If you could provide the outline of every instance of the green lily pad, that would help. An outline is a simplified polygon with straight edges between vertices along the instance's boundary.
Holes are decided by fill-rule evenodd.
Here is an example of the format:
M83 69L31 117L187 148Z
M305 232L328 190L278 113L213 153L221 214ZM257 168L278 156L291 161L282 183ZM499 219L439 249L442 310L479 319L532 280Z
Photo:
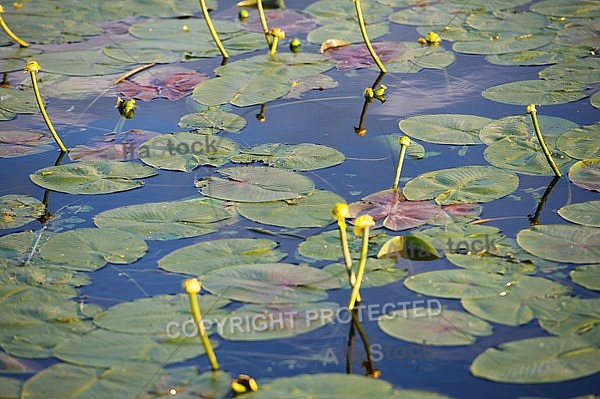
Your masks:
M574 0L568 3L565 3L559 0L545 0L531 5L530 9L535 12L546 15L572 17L596 17L600 16L600 5L593 1L581 0Z
M230 396L233 377L228 373L222 370L216 371L209 370L200 375L197 366L181 366L172 368L162 368L159 373L154 372L152 381L146 384L144 393L138 392L138 397L146 399L161 398L176 395L182 398L208 398L221 399Z
M400 42L406 48L400 56L389 61L385 64L388 72L395 73L417 73L423 69L443 69L451 65L455 60L454 52L446 50L443 46L429 46L424 49L423 46L415 42Z
M230 133L238 133L248 124L244 118L236 114L218 109L208 109L203 111L185 115L180 119L179 124L180 127L207 129L214 129L215 132L221 130Z
M20 398L23 381L19 379L10 377L0 376L0 388L5 396L5 397L10 398Z
M308 258L322 260L331 260L336 261L343 257L340 241L340 236L339 229L326 231L307 237L306 240L299 244L298 249L299 254ZM372 230L369 238L368 257L374 256L378 253L379 249L388 238L383 232L376 230ZM360 259L362 243L362 239L354 235L350 226L347 230L347 235L349 248L352 259Z
M542 258L560 262L581 263L600 263L600 229L594 227L566 225L538 225L520 231L517 236L517 242L524 249L533 254Z
M56 357L66 362L85 366L102 367L109 367L126 362L133 362L137 366L143 367L144 363L151 363L162 366L190 359L204 354L204 348L195 340L179 339L165 340L137 334L133 335L104 330L96 330L84 335L75 337L64 341L55 347L53 352ZM211 342L214 349L218 342Z
M553 334L565 337L579 337L586 340L596 347L600 344L600 298L582 299L573 297L569 297L561 301L559 310L551 313L545 317L539 319L540 326L545 330Z
M54 141L51 137L39 131L27 130L5 130L0 133L0 158L10 158L36 154L50 150L54 148L52 144ZM0 116L2 113L2 109L0 109Z
M356 13L354 4L342 2L332 2L328 0L320 0L312 3L304 9L305 12L315 17L321 25L325 25L333 20L352 20ZM391 13L391 8L381 2L375 1L366 1L361 7L365 19L371 23L383 20Z
M577 159L581 159L600 158L600 122L591 125L583 126L572 129L563 134L557 141L557 146L568 155Z
M277 305L260 305L254 304L244 305L236 309L227 316L221 320L218 331L220 336L225 339L237 341L259 341L291 337L312 331L329 324L338 310L338 304L334 302L321 302L317 303L300 303Z
M487 297L497 295L506 290L507 284L511 283L511 278L491 273L460 269L461 270L439 270L412 275L404 281L404 285L408 288L421 294L446 298L476 298Z
M311 31L307 36L308 41L315 44L320 44L326 40L333 39L342 40L351 43L362 43L363 39L359 29L357 29L357 21L351 20L335 20L331 19L324 25ZM389 25L384 23L369 23L367 30L369 37L374 40L389 33ZM338 6L342 3L335 3Z
M179 294L177 295L159 295L147 298L143 298L128 302L123 302L95 315L93 320L95 324L105 329L112 331L137 335L151 335L157 337L169 338L190 337L197 335L197 328L192 318L190 301L188 294ZM198 302L203 320L208 332L213 332L207 327L230 312L221 309L231 303L227 300L208 295L198 295Z
M0 121L6 120L10 120L16 117L17 114L34 114L39 112L39 108L33 93L10 88L0 87Z
M411 137L432 143L443 144L454 144L461 145L480 144L479 136L479 130L485 125L493 121L489 118L472 115L446 114L429 114L427 115L418 115L404 119L399 122L399 126L402 131Z
M365 273L360 287L379 287L399 281L407 275L409 269L396 266L398 260L391 258L381 259L367 258L365 266ZM328 271L338 279L342 288L349 289L350 287L345 264L339 263L332 263L322 269Z
M279 245L275 241L264 239L237 238L224 239L200 242L174 251L160 259L158 263L160 268L171 272L195 275L202 275L211 270L234 265L260 263L269 263L278 262L288 254L284 251L274 249ZM202 258L202 262L197 261Z
M458 223L452 223L442 227L434 227L414 232L413 235L423 239L438 249L443 249L447 254L451 253L480 252L484 250L492 251L497 248L497 242L501 241L504 237L500 232L498 227L474 224Z
M133 263L144 255L147 249L146 242L134 234L114 229L80 228L55 235L41 248L40 253L43 259L74 270L91 271L96 270L106 265L106 263L125 264Z
M379 327L387 334L395 338L410 342L419 343L425 342L430 345L441 346L457 346L474 344L477 336L488 336L492 334L492 326L486 322L465 312L444 309L440 312L434 309L424 309L415 308L411 310L396 310L382 316L378 320Z
M600 349L591 347L584 339L558 337L538 337L503 343L497 348L489 348L478 356L471 365L471 373L477 377L499 382L530 384L566 381L594 374L600 370Z
M473 54L503 54L535 49L551 43L555 36L555 33L543 32L534 32L526 31L522 33L504 32L498 33L492 29L490 32L478 32L470 36L467 41L458 41L453 44L452 49L458 53Z
M137 179L156 175L154 169L138 164L113 161L81 161L83 162L47 167L39 170L30 175L30 179L36 184L44 188L71 194L103 194L129 190L141 187L145 184Z
M561 208L556 212L565 219L571 222L587 226L600 227L600 201L589 201L581 203L568 205Z
M125 61L117 60L104 55L101 50L70 50L66 51L45 52L35 57L42 68L42 72L48 72L65 75L74 76L83 76L106 75L125 72L130 64L139 62L130 57Z
M571 279L576 283L588 289L600 291L600 265L583 265L576 268L570 273Z
M209 197L240 202L261 202L301 198L311 192L314 188L314 183L308 178L298 173L278 168L254 166L244 166L221 169L217 171L227 178L209 176L200 180L196 184L202 194Z
M202 165L217 166L221 166L228 162L230 156L238 153L239 147L234 141L225 137L187 132L177 132L175 133L159 135L147 141L138 148L138 153L140 160L149 165L162 169L189 172Z
M568 176L571 181L578 186L588 190L600 191L600 158L596 158L592 159L585 159L577 162L570 168Z
M600 59L596 58L584 58L570 62L560 63L556 65L550 66L539 72L538 76L542 79L547 80L557 80L569 82L586 83L600 83Z
M27 195L20 195L8 194L0 197L0 214L2 215L0 219L0 229L6 229L19 227L27 224L37 219L44 214L46 207L43 203L36 199Z
M270 166L301 171L320 169L330 167L344 162L345 156L339 151L331 147L310 143L304 143L293 145L277 143L271 143L267 144L263 144L247 149L240 150L240 154L231 157L231 161L237 163L243 163L262 162Z
M439 30L448 24L450 20L449 15L452 15L453 24L459 24L465 21L467 16L466 12L471 8L469 4L454 5L452 4L429 4L425 7L415 6L397 11L389 16L389 20L396 23L408 25L435 25L440 26Z
M325 289L339 288L339 283L329 272L303 265L295 265L283 263L273 263L271 264L261 264L230 266L209 271L204 275L202 280L204 288L215 295L243 302L267 304L295 303L304 302L314 302L326 299L327 295Z
M486 320L510 326L516 326L528 323L535 317L535 311L537 306L548 306L543 302L548 302L547 299L551 299L558 295L566 294L571 289L556 282L539 277L523 276L516 276L514 281L508 283L505 290L493 296L482 298L462 298L461 303L464 308L471 313Z
M466 22L470 27L479 30L486 30L502 32L519 32L525 29L530 32L543 30L549 22L547 17L538 13L528 12L501 11L499 10L492 13L472 13L467 17Z
M492 167L480 166L464 166L462 167L446 169L425 173L408 182L403 189L404 195L410 200L418 200L435 199L436 203L442 205L460 202L488 202L503 197L515 191L519 183L519 179L515 174L498 170Z
M113 228L139 235L146 240L167 240L198 236L217 231L219 227L219 222L224 222L233 216L233 211L226 206L222 201L204 198L175 201L169 201L126 206L105 211L95 216L94 221L95 225L102 228Z
M334 221L331 216L331 210L336 203L344 202L343 198L336 194L325 190L315 190L306 196L295 200L287 200L255 203L249 202L242 202L236 205L238 212L243 216L249 219L260 223L278 226L293 228L324 227L330 224Z
M579 100L588 96L585 90L587 86L585 84L576 82L566 82L555 80L526 80L506 83L488 88L482 92L482 96L490 100L508 104L523 105L527 105L532 103L540 105L563 104Z
M535 133L532 118L528 115L511 115L491 122L480 129L479 136L480 140L485 144L490 145L509 136L515 136L522 140L534 137ZM546 144L551 148L555 146L556 141L560 135L569 130L578 127L577 124L567 119L545 115L537 115L538 123Z
M600 92L597 92L591 96L590 101L593 107L594 106L596 108L600 108Z

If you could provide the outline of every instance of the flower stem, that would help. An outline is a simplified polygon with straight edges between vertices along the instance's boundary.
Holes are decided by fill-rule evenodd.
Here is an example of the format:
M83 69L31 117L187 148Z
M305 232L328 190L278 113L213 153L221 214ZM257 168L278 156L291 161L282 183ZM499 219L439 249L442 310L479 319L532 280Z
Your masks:
M39 89L36 78L36 71L40 71L41 67L36 61L29 61L25 69L25 72L29 72L31 79L34 92L39 108L50 132L62 152L66 152L67 150L53 126L49 118L45 109L43 101L39 92Z
M199 336L204 347L213 371L218 371L219 367L218 362L203 324L197 297L197 294L200 292L201 284L196 278L192 278L185 281L184 285L187 293L188 293L190 301L192 314L194 320L198 328Z
M536 135L544 154L547 160L555 175L555 176L560 177L562 176L551 155L546 145L540 130L539 124L537 118L537 112L535 104L530 104L527 108L527 112L531 115Z
M356 283L352 288L351 295L347 307L348 311L353 311L355 304L359 299L359 292L361 284L364 274L367 256L369 236L369 228L368 226L364 228L363 233L362 242L361 255L357 271L356 279Z
M410 139L406 136L404 136L398 139L401 146L400 152L397 165L394 181L392 189L397 190L400 177L406 150L406 149L410 144Z
M360 0L354 0L357 16L359 23L362 36L370 54L375 62L379 68L381 72L387 72L383 64L380 60L372 46L369 37L368 37L364 20L361 7Z
M266 20L266 19L262 2L262 0L257 0L257 5L259 16L260 21L264 32L267 43L271 50L272 50L272 40Z
M346 224L344 220L340 219L338 223L340 234L340 239L345 265L349 280L350 286L353 288L356 284L357 279L352 266L352 261L349 249L346 231ZM356 301L361 302L360 294L359 294Z
M20 38L14 33L12 32L3 19L1 15L4 11L4 9L0 4L0 25L6 34L14 41L22 47L27 47L30 45L29 44Z
M204 0L200 0L200 4L202 11L204 17L209 30L217 46L221 53L224 58L230 58L226 50L223 46L213 25L207 8Z

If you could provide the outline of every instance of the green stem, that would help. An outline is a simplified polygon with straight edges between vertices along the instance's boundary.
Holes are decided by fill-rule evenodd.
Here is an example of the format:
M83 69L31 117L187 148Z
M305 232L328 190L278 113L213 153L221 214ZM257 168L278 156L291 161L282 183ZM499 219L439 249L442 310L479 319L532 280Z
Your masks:
M344 220L340 219L338 223L340 234L340 238L342 249L345 265L349 280L350 286L353 288L356 284L356 276L353 269L352 265L352 261L350 253L347 239L346 228L346 224ZM360 294L357 298L357 302L361 302Z
M198 328L200 338L210 362L213 371L218 371L219 367L216 356L212 348L210 341L202 323L202 319L196 293L188 293L190 299L192 314L195 322Z
M352 288L352 292L348 304L348 311L352 311L357 301L359 296L359 292L361 284L364 274L367 256L368 249L369 233L369 227L365 227L363 233L363 238L361 251L361 255L357 271L356 280L356 284Z
M41 97L39 91L36 78L35 71L31 70L30 73L32 83L36 99L41 112L49 130L57 144L62 152L66 152L67 150L53 126L47 114Z
M270 51L269 53L270 55L274 55L276 52L277 47L278 43L278 37L274 36L271 43L270 47Z
M379 68L381 72L387 72L383 64L380 60L372 46L368 37L364 20L360 3L360 0L354 0L356 12L360 27L361 33L363 37L365 43L373 59Z
M230 58L227 52L223 46L213 25L207 8L204 0L200 0L200 4L206 23L211 34L217 46L221 53L224 58Z
M400 177L406 150L408 146L410 143L410 139L407 138L409 137L404 136L399 139L399 140L401 147L397 165L395 175L394 182L392 187L395 191L398 187L398 185Z
M546 145L540 130L539 124L537 118L537 111L534 104L530 104L527 108L527 112L531 114L535 132L538 140L545 156L547 160L555 175L555 176L560 177L562 176L551 155Z
M262 3L262 0L257 0L257 5L259 16L260 21L264 32L267 43L272 50L272 41L271 37L269 33L269 29L267 24L265 15Z
M22 47L28 47L29 45L28 43L21 39L15 34L12 32L3 19L1 15L0 16L0 25L7 35L14 41ZM0 11L3 12L3 9Z

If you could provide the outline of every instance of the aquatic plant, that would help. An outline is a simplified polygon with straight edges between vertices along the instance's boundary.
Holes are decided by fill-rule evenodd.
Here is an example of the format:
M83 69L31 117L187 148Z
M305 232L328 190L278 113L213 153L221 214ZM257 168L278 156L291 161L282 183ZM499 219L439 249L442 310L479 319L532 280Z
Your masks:
M403 136L398 139L398 141L401 147L400 151L393 184L392 189L396 190L398 188L398 184L400 177L401 172L406 151L406 148L410 145L411 141L409 137Z
M362 241L361 254L356 277L356 284L353 286L347 307L349 311L352 311L358 299L360 287L364 274L367 255L368 250L369 232L370 227L376 225L371 215L363 215L356 218L354 233L358 236L362 236Z
M337 219L337 223L339 228L339 232L342 249L346 270L348 274L350 286L353 288L356 284L356 276L354 273L352 265L352 261L349 249L346 231L347 226L345 220L349 215L349 208L347 204L343 203L338 203L333 207L332 212L333 216ZM360 295L356 298L360 303Z
M200 6L208 28L218 48L222 55L226 59L230 57L220 40L218 34L215 29L211 19L207 8L204 0L200 0Z
M385 67L379 58L371 44L370 40L367 33L364 19L361 6L360 0L354 0L355 8L360 28L361 33L366 46L373 59L381 71L382 72L387 72Z
M539 124L537 118L537 111L534 103L527 105L527 112L531 115L536 135L543 152L548 162L554 173L557 177L561 177L561 173L555 163L546 145L540 130Z
M0 5L0 26L9 37L18 44L22 47L28 47L29 45L28 43L20 38L13 32L10 29L3 19L2 17L2 13L4 13L4 9L2 5Z

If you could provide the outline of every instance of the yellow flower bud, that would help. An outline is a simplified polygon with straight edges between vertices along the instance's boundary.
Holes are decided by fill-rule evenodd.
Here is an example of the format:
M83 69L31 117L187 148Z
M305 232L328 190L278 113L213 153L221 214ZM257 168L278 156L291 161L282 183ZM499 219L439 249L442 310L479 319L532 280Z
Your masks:
M371 227L375 225L375 223L371 215L362 215L358 217L357 217L354 222L355 226L354 230L354 234L358 236L362 235L362 232L366 229Z
M41 70L42 69L38 62L34 60L32 60L28 62L24 70L26 72L37 72Z
M285 32L279 28L278 28L275 27L270 30L269 34L274 37L281 39L285 38Z
M243 394L249 392L255 392L258 390L258 386L256 382L253 378L249 376L244 374L240 374L237 378L232 381L231 386L235 396Z
M399 138L398 141L401 146L408 146L412 143L411 142L410 138L406 136L403 136Z
M332 209L332 215L337 219L344 219L349 217L349 208L347 204L343 203L337 203Z
M536 113L537 111L535 104L532 103L528 105L526 109L527 113L532 114L532 113Z
M201 285L200 281L196 278L190 278L186 280L185 279L184 286L185 289L188 294L198 294L201 290Z

